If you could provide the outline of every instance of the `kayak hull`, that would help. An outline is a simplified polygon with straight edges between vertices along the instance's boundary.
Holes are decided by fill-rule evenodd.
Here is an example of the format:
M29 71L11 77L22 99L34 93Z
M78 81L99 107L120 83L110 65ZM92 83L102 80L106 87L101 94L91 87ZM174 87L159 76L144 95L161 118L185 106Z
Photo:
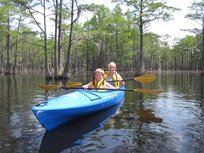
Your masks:
M48 100L44 103L37 106L33 106L32 109L33 112L39 121L46 130L50 130L60 125L75 119L88 115L92 114L110 107L120 102L124 99L124 95L125 91L115 91L110 90L104 91L92 91L80 89L68 93ZM121 85L120 89L124 89L123 85L122 87Z

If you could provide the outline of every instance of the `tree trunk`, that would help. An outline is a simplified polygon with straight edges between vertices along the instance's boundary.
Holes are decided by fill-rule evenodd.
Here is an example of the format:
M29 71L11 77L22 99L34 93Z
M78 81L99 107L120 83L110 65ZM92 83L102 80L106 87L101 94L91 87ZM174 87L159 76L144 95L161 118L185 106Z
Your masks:
M137 70L137 74L135 75L140 75L144 74L145 70L144 60L143 45L143 20L141 15L140 16L139 20L140 19L139 27L140 39L140 43L139 58L139 69ZM141 5L140 7L140 14L142 14L143 14L143 9L142 11L143 7ZM141 0L141 4L143 3L143 0Z
M58 63L57 56L58 58L57 53L57 36L58 22L58 11L59 13L58 9L59 7L58 0L56 0L55 12L55 31L54 46L54 77L56 78L57 77L58 67ZM53 3L55 3L55 1L53 0Z
M43 10L44 8L44 15L43 13L44 19L44 47L45 55L44 53L45 57L45 75L46 79L51 79L52 78L51 74L49 70L48 58L47 49L47 38L46 23L46 11L45 13L46 9L45 7L46 3L45 0L43 0L44 5Z
M63 74L63 70L62 55L62 44L61 46L62 42L61 44L62 40L62 0L60 0L59 13L59 20L58 35L58 67L57 78L58 78Z
M7 22L7 31L8 29L7 34L7 43L6 41L7 45L6 43L7 55L7 64L5 74L8 75L12 73L12 67L10 57L10 32L9 34L10 30L10 18L8 15Z
M70 74L70 69L71 65L70 67L71 61L70 62L71 58L71 53L72 39L73 27L75 22L76 22L80 15L81 10L80 9L77 5L77 1L73 0L71 0L72 5L71 6L71 22L69 36L69 43L67 53L66 61L64 71L62 75L62 78L70 78L71 72ZM77 16L75 20L74 19L74 3L75 2L77 7L78 7L77 9L78 13L77 11Z
M202 64L201 62L202 66L201 75L204 76L204 18L203 16L202 23Z
M49 68L48 60L47 47L47 38L46 23L46 0L43 0L43 4L41 4L43 7L43 14L42 12L44 20L43 23L44 21L44 29L41 27L39 23L34 16L34 14L32 12L30 7L25 5L24 5L28 10L31 16L36 24L40 29L43 32L44 36L44 44L43 49L44 49L45 65L44 67L45 71L45 75L46 79L50 79L52 78Z
M71 21L70 30L69 35L70 33L69 38L69 43L67 53L66 61L64 71L62 75L62 78L66 78L66 79L70 78L70 73L69 75L70 69L70 60L71 50L72 40L72 36L74 21L73 19L74 15L74 4L73 0L72 0L71 13Z
M18 52L18 45L19 33L21 21L21 16L18 23L17 33L16 40L15 50L14 57L14 63L13 72L15 73L17 71L18 59L17 60Z
M4 64L4 60L3 47L3 42L1 41L0 44L0 73L3 73L4 69L3 70ZM2 40L3 40L3 36L1 31L0 33L0 40Z

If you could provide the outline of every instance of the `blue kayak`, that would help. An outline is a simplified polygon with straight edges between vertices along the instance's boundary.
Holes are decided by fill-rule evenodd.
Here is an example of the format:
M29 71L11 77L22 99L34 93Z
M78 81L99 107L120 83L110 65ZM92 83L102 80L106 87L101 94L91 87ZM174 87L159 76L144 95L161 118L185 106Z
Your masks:
M45 101L45 102L38 105L32 107L32 110L35 115L42 125L46 130L50 130L60 125L83 116L92 114L110 107L120 102L124 99L125 89L122 85L118 90L95 91L85 90L81 89L75 90L66 94Z

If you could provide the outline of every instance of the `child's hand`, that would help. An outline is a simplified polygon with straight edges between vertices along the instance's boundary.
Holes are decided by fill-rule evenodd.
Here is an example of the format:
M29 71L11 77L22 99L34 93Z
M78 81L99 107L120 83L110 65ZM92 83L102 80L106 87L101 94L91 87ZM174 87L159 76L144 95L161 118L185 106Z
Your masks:
M124 86L125 84L125 82L121 80L120 79L120 84Z
M83 85L82 88L84 88L86 91L88 88L88 86L87 85Z
M106 86L102 87L106 90L110 88Z

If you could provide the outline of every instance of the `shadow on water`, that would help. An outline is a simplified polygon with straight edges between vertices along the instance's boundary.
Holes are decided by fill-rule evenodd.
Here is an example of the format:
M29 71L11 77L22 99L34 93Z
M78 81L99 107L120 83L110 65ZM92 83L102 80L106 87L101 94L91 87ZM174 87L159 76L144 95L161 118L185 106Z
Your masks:
M117 113L122 105L123 105L123 101L120 102L120 103L101 112L79 119L79 120L67 123L55 129L50 131L46 131L46 132L43 138L39 152L42 153L58 153L66 149L73 147L77 145L82 145L83 143L81 139L85 138L86 135L94 131L99 130L99 131L104 127L103 124L105 121Z
M135 137L136 137L135 139L136 141L135 142L139 147L136 149L132 149L136 152L141 152L144 147L146 143L144 137L145 139L144 135L147 135L144 132L145 126L147 125L151 125L151 123L155 123L155 124L164 122L163 121L163 119L158 117L153 113L154 111L150 109L145 108L145 95L143 93L139 93L137 98L138 104L138 105L132 113L134 117L133 119L136 124L137 122L138 128L137 126L137 131ZM143 88L143 86L140 82L139 84L139 88Z
M140 104L139 108L141 109L136 110L135 113L139 116L138 120L143 123L162 123L163 119L162 118L158 118L152 113L155 112L149 109L145 109L145 107L143 103L144 103L143 99L143 95L145 94L141 93L139 95L139 106ZM142 90L143 88L143 84L139 83L139 86Z
M154 113L153 113L154 111L149 109L145 109L144 102L144 94L142 93L140 93L137 99L138 99L139 105L137 111L136 109L134 113L140 117L137 120L142 123L162 123L163 119L161 118L156 117ZM139 88L141 89L145 88L143 86L143 84L139 83Z
M152 122L157 123L162 123L163 119L162 118L158 118L154 115L156 114L153 114L153 111L149 109L145 110L141 109L142 110L137 110L135 113L140 116L138 119L140 122L145 123L154 123Z

